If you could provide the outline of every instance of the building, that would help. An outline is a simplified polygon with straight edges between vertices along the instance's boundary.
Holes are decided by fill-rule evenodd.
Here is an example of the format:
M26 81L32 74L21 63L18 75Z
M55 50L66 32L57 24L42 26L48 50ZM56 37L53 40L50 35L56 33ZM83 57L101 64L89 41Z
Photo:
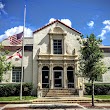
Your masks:
M23 63L24 71L24 79L23 77L24 82L32 82L34 86L34 93L38 93L38 97L45 96L46 96L47 92L49 92L49 90L67 90L71 89L75 90L75 91L79 89L80 85L83 87L84 80L82 78L78 78L75 74L78 68L78 64L79 50L81 45L78 40L82 39L81 38L81 33L78 31L66 25L60 21L58 20L57 20L33 32L33 37L28 37L24 39L24 46L25 44L24 51L24 65ZM20 82L21 70L21 59L17 60L16 61L16 57L11 59L13 65L16 67L12 69L13 70L8 72L8 74L4 75L4 79L2 83L6 82L10 83L15 82ZM17 45L17 46L10 45L9 39L5 39L2 43L2 44L5 48L6 49L10 50L9 56L13 54L17 49L22 47L21 45ZM104 51L104 56L105 54L104 60L107 65L109 65L110 63L110 46L101 46L101 47ZM103 75L103 82L108 83L110 83L110 71L107 72L107 73Z

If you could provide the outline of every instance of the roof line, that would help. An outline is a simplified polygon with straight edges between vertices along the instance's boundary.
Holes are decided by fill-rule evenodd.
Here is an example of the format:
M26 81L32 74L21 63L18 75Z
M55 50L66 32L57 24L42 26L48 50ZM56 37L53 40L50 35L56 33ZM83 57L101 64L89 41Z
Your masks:
M82 33L78 31L73 28L72 28L69 26L65 24L59 20L58 19L54 21L38 29L33 32L34 33L38 32L43 29L57 22L61 23L62 24L76 32L80 34Z

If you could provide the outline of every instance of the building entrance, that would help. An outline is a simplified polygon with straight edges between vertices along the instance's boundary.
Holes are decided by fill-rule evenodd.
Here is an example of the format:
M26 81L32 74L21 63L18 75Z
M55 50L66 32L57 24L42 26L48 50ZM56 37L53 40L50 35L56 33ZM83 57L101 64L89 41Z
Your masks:
M55 71L54 69L54 87L62 87L62 71L61 70L57 70Z

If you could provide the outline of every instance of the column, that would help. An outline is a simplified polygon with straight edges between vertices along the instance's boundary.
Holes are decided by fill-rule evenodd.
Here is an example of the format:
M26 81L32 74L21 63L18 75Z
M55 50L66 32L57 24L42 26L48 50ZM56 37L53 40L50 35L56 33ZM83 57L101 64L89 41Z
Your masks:
M64 82L63 80L64 84L64 88L67 88L67 63L64 63Z
M37 89L37 96L38 98L42 97L42 79L41 81L42 75L41 76L42 72L42 63L39 63L38 66L38 76Z
M65 39L65 35L63 38L63 44L64 56L66 53L66 46Z
M78 79L76 75L75 74L77 71L77 62L75 62L74 65L74 85L77 90L78 86Z
M50 36L50 54L53 54L53 46L52 43L53 45L53 40L51 34Z
M42 77L42 63L39 63L38 66L38 84L41 84L40 90L42 87L42 79L41 81Z
M50 63L50 70L49 74L50 78L50 88L53 89L54 80L53 77L53 63Z

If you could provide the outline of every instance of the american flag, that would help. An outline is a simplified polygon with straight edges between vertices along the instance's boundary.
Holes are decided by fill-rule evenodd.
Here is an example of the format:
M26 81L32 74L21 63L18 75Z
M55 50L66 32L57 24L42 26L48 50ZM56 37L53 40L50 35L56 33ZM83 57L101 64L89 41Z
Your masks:
M16 45L21 44L22 40L23 32L20 33L9 37L10 44L12 45Z
M22 49L17 50L13 55L12 55L7 58L8 59L6 60L11 59L16 56L19 56L17 57L22 58L22 55L20 53Z

